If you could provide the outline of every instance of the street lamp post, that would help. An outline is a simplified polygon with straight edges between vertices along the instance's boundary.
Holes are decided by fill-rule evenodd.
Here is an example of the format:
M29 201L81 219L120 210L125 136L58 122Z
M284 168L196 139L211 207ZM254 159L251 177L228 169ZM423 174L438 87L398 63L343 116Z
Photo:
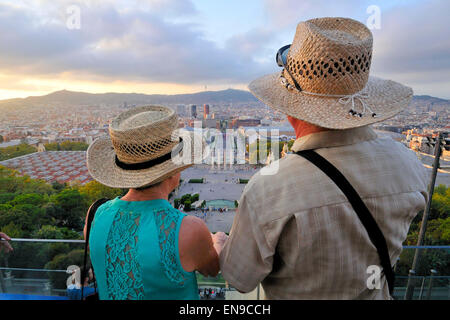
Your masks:
M437 173L439 166L439 160L442 152L441 143L443 139L442 133L439 133L435 143L435 150L433 167L432 172L431 179L428 192L428 198L426 206L423 215L422 222L418 239L417 246L422 246L424 241L427 225L429 213L431 208L432 198L434 191L435 184ZM410 273L405 294L405 300L411 300L413 295L414 290L414 286L412 283L411 273ZM417 248L415 252L414 258L411 271L415 273L418 263L420 259L421 249Z

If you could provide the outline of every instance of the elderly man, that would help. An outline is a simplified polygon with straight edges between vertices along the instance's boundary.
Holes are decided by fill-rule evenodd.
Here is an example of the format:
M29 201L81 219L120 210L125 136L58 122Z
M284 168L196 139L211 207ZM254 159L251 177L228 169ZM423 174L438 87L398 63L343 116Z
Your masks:
M399 256L411 222L418 212L424 208L427 197L426 171L411 150L390 139L378 137L369 125L393 117L408 105L413 94L411 89L398 83L369 76L372 53L372 34L364 25L354 20L342 18L321 18L299 23L292 45L283 47L277 54L278 65L284 67L282 72L262 77L252 82L249 87L253 94L266 104L286 114L296 133L297 138L289 154L274 164L275 170L259 171L249 182L242 195L230 235L220 256L222 274L227 281L241 292L250 292L261 282L268 299L390 299L393 286L392 265Z

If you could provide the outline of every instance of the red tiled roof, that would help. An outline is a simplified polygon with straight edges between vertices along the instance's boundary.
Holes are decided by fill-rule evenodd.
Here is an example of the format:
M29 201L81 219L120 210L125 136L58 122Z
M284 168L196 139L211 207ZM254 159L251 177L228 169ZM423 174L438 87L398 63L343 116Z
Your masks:
M42 179L51 182L57 181L61 183L74 181L78 180L82 185L93 180L88 171L86 164L86 153L83 151L48 151L46 152L38 152L0 162L0 164L18 171L23 175L28 175L34 179Z

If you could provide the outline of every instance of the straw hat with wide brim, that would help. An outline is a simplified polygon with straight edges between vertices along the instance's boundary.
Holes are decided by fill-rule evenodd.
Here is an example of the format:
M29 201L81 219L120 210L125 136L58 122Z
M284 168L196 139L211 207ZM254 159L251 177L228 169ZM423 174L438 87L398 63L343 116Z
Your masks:
M292 44L279 51L277 58L279 65L284 67L281 72L264 76L251 82L249 86L250 91L260 100L271 107L293 117L321 127L333 129L344 129L364 126L391 118L408 106L413 94L412 89L394 81L369 76L372 54L373 37L371 32L363 23L347 18L318 18L299 23Z
M134 108L121 114L113 119L109 127L110 136L96 139L87 150L87 165L89 172L94 179L107 186L118 188L138 188L156 184L196 163L200 163L205 158L207 151L206 144L201 134L178 130L178 117L172 109L162 106L146 106Z

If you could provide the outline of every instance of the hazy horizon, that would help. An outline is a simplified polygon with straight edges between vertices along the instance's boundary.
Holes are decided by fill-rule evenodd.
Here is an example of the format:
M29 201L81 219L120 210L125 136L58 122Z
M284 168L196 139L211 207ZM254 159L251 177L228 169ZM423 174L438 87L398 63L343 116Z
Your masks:
M63 89L57 90L47 93L37 95L33 95L21 97L15 97L3 99L0 99L0 101L19 99L24 99L32 97L40 97L49 95L54 93L61 92L65 91L74 93L93 94L99 94L97 95L106 94L126 94L149 95L176 95L193 94L197 94L207 92L219 92L223 91L232 90L243 91L251 93L248 89L226 88L224 89L213 90L207 89L209 90L198 91L183 93L163 94L165 93L155 93L133 92L117 92L113 91L97 92L82 91Z

